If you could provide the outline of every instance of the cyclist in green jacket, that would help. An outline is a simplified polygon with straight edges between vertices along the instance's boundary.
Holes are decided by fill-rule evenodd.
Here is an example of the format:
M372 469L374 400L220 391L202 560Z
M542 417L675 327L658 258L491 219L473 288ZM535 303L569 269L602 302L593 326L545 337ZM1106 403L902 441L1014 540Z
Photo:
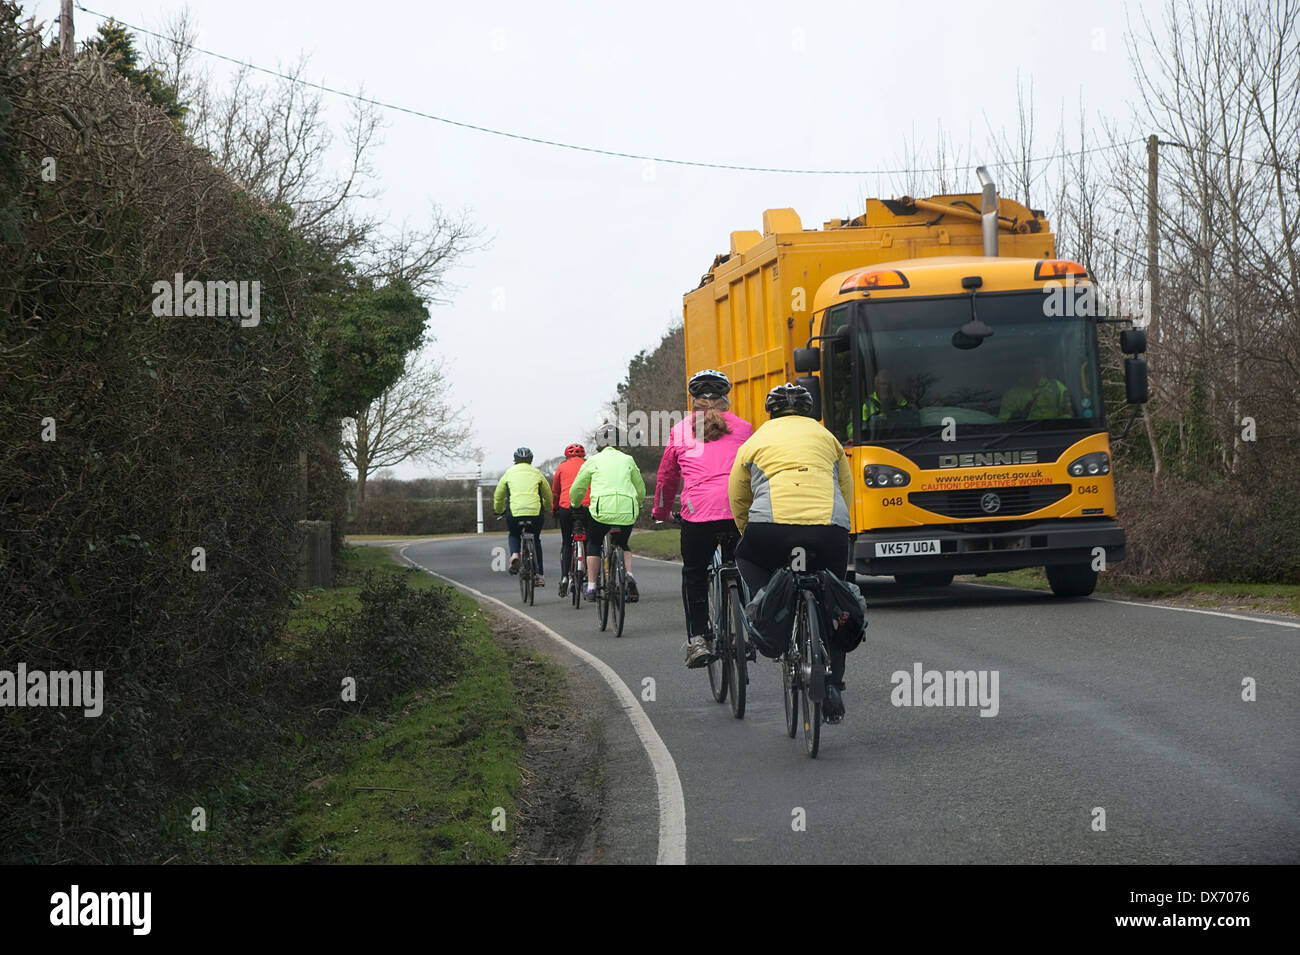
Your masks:
M522 534L527 530L533 537L537 562L536 587L544 587L542 551L539 533L543 524L543 509L551 509L553 501L550 485L542 473L532 465L533 453L528 447L519 447L514 453L514 465L503 474L495 491L493 501L494 512L499 515L505 512L509 531L508 538L511 557L509 568L510 574L518 574Z
M602 428L596 435L597 454L587 460L578 473L570 489L570 502L575 506L580 505L589 487L590 493L587 550L587 583L585 596L589 601L595 598L595 583L603 550L603 539L607 531L616 543L623 547L627 574L628 603L640 599L631 569L630 532L638 517L641 505L646 496L646 488L638 467L631 456L617 449L617 430L613 425Z

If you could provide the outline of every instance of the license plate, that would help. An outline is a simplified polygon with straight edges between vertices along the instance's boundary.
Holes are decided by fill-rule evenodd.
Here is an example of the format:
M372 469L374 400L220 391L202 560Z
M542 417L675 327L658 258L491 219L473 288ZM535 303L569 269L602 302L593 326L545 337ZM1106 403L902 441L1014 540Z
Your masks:
M938 555L940 551L940 540L915 540L875 543L875 557L903 557L927 555Z

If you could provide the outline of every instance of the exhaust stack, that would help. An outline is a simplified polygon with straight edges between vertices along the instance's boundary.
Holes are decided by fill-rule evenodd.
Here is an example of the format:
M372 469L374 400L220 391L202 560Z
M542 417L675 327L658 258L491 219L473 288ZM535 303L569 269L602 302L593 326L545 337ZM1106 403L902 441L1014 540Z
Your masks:
M998 204L996 186L985 166L979 166L976 172L982 187L982 202L981 217L983 248L983 256L994 257L998 256Z

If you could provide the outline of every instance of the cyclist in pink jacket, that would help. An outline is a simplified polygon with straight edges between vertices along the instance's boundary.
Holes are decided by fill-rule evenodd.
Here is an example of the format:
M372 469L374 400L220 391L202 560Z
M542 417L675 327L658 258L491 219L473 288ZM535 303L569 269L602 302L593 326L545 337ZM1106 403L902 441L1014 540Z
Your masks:
M723 373L711 369L698 372L689 381L688 389L692 399L692 413L671 429L658 472L652 516L659 521L670 521L679 486L681 493L681 529L680 548L683 559L683 598L688 634L684 648L688 668L706 667L713 652L713 638L708 616L707 569L717 543L721 541L725 559L732 559L739 536L731 511L728 486L730 472L738 449L753 433L751 424L728 411L730 382Z

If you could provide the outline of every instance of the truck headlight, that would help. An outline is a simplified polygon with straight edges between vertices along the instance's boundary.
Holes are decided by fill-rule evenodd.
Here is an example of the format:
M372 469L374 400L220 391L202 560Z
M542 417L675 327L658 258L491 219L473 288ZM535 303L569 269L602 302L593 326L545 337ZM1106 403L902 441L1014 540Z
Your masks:
M910 483L910 475L900 469L885 465L867 465L864 469L864 480L867 487L875 488L898 487L904 486Z
M1094 452L1076 459L1068 465L1068 471L1071 476L1077 477L1105 475L1110 473L1110 463L1109 454L1105 452Z

